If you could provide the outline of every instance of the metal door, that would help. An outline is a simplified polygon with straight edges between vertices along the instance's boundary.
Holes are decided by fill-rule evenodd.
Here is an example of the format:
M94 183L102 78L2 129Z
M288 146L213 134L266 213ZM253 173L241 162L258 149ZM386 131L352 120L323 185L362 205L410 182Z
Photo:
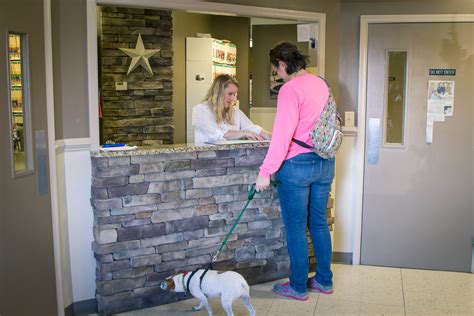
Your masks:
M1 1L0 6L0 130L0 178L0 312L1 316L20 315L57 315L52 226L51 201L49 192L48 165L45 60L44 23L43 1L23 0ZM21 154L23 159L15 159ZM18 40L16 44L11 43Z
M361 256L361 264L428 269L470 272L471 262L473 201L473 95L474 23L401 23L397 24L370 24L369 29L366 133ZM394 145L386 136L393 123L387 110L392 82L399 79L389 73L388 58L391 52L406 52L406 66L404 72L397 74L405 77L404 90L397 94L405 106L401 116L400 143ZM434 122L432 143L427 142L427 110L430 81L453 82L454 101L453 116L444 116L444 122Z

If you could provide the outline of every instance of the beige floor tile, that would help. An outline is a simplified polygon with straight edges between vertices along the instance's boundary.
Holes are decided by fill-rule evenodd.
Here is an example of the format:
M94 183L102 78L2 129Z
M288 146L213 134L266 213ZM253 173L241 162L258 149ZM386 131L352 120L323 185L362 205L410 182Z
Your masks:
M319 299L314 315L360 315L361 303L355 301L333 300L323 300Z
M276 281L250 286L251 302L258 315L273 316L342 315L405 315L442 315L474 315L474 275L463 273L416 270L355 265L332 264L332 269L334 276L334 293L330 295L315 293L309 293L309 300L305 302L296 301L278 296L271 291ZM191 308L199 303L196 299L191 299L157 307L119 314L123 316L176 316L180 315L197 316L206 316L207 312L204 308L199 312L193 312ZM236 300L233 305L235 316L248 315L248 311L240 300ZM215 316L225 315L218 297L210 300Z
M369 266L361 266L360 271L360 278L361 286L368 287L374 287L374 288L390 286L397 287L401 287L402 282L401 269L396 268L392 268Z
M352 301L361 302L362 290L359 284L350 282L334 282L334 292L331 294L319 294L321 300L329 300L348 301Z
M362 287L361 299L360 301L364 303L369 303L385 305L404 306L404 301L403 292L401 286L397 287L387 286L386 288L380 287L373 287L375 288L367 287Z
M404 316L405 314L405 310L403 306L384 305L378 304L365 303L361 303L361 307L360 312L361 315L374 315L395 316Z
M445 315L454 316L471 316L474 314L470 312L462 313L464 312L455 312L444 310L430 309L416 310L412 310L407 308L405 315L408 316L447 316Z
M294 316L294 314L285 313L274 311L268 311L266 315L267 316Z
M361 266L356 266L341 264L332 264L331 269L333 273L333 281L336 285L339 282L343 282L358 283L360 280L362 276L361 272Z
M237 307L233 306L233 308L234 316L249 316L249 314L248 310L244 307ZM255 309L256 313L256 316L266 316L268 312L268 310ZM221 316L225 316L227 315L224 310L221 310L218 314L214 314L214 315Z
M119 315L124 316L154 316L159 315L174 316L183 315L204 316L208 315L207 309L203 308L197 312L193 310L193 307L199 304L198 300L193 299L186 300L164 305L151 308L134 311L129 314L125 313ZM209 300L213 313L217 315L222 309L221 304L219 298L213 298Z
M275 295L275 298L270 308L269 312L273 312L277 313L288 314L297 316L301 315L302 316L312 315L314 313L318 299L318 295L311 295L307 301L299 301Z
M402 275L404 290L413 292L418 291L423 292L429 290L436 290L434 291L446 290L446 292L457 293L464 292L474 294L474 275L467 273L422 270L402 269Z
M252 287L250 291L251 303L255 309L260 309L269 310L275 298L274 294L271 291L271 289L266 289L254 288Z
M464 296L460 297L455 294L448 294L432 290L430 291L422 292L418 291L414 292L406 291L404 292L406 311L415 311L415 312L433 309L441 311L448 311L454 313L470 313L474 316L474 309L473 296L468 297Z

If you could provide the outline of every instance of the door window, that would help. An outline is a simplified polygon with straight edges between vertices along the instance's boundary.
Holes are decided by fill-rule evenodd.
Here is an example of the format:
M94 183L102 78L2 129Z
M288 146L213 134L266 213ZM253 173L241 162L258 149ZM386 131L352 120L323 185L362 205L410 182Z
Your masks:
M9 88L10 116L10 124L13 170L14 175L21 174L33 169L32 163L31 150L32 146L31 141L31 122L29 112L28 84L27 45L27 38L25 34L9 32L8 37L8 66Z
M387 61L387 77L385 95L386 104L385 105L385 131L384 144L390 146L404 146L405 128L406 99L407 51L387 51L386 59Z

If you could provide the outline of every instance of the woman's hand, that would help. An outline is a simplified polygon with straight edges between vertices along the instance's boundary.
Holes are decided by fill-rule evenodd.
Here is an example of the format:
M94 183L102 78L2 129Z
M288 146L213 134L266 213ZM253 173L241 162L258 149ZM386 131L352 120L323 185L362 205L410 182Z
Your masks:
M255 186L256 192L259 192L265 190L270 184L270 178L266 178L264 177L258 176L256 181L256 185Z
M265 139L263 140L270 140L272 135L271 132L265 131L267 130L262 129L259 135Z
M224 138L228 140L240 139L259 140L259 141L264 140L263 136L257 134L250 131L244 130L230 130L225 133Z
M240 131L242 132L242 136L241 138L252 140L257 140L261 141L266 139L262 136L253 132L249 131Z

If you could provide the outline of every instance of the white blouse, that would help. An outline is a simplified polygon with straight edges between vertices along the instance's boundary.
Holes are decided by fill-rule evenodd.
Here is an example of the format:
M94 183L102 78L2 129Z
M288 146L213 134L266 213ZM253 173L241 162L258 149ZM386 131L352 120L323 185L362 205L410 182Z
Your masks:
M224 123L225 122L217 123L213 112L207 103L201 103L193 106L192 120L192 124L195 130L194 136L196 144L203 144L207 142L221 141L225 140L224 136L228 130L244 130L253 132L259 134L263 128L254 124L250 120L241 110L234 106L234 117L233 115L234 124Z

